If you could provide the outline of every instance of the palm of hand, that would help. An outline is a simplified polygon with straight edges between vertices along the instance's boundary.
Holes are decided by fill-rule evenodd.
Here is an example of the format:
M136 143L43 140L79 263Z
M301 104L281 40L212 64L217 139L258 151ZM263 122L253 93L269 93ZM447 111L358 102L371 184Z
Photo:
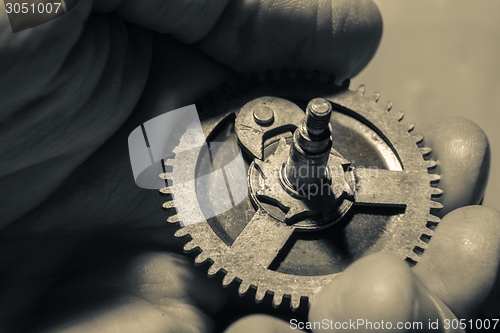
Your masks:
M19 63L20 67L5 68L0 95L5 103L0 132L4 138L1 148L6 160L2 165L1 184L9 193L2 198L6 205L0 238L2 276L0 308L6 327L23 329L34 323L53 327L76 320L69 327L88 330L94 328L104 331L111 327L120 331L209 330L211 323L209 315L221 308L226 298L220 288L214 288L182 257L164 252L179 248L169 236L172 232L158 207L161 201L155 194L135 187L129 166L126 139L132 129L159 114L192 103L207 91L232 78L232 71L260 71L271 68L296 67L335 73L340 77L351 77L362 69L374 53L380 37L380 18L371 4L349 5L340 0L330 7L280 3L274 6L265 2L248 5L236 1L227 5L221 1L205 12L173 3L163 11L151 4L119 4L111 2L97 2L93 8L106 12L114 10L124 19L157 31L170 33L183 42L196 43L196 47L186 46L170 37L154 35L142 28L127 26L118 18L95 15L87 22L81 37L78 30L91 8L87 2L60 19L27 33L25 40L6 39L0 49L0 57L10 63L16 54L37 56L38 63ZM424 127L422 131L441 159L441 173L448 176L443 200L447 211L479 201L485 183L483 166L487 157L487 143L479 130L466 121L456 120L451 123ZM479 209L474 217L459 215L451 222L467 229L469 219L481 221L469 234L479 247L469 256L471 260L486 253L483 248L489 247L488 258L498 261L498 216L489 210ZM441 271L449 273L450 238L466 234L470 230L452 231L435 247L445 247L423 259L420 276L425 281L438 275L441 282L444 272L429 269L433 263L445 260ZM490 264L491 270L469 283L470 295L477 294L478 284L485 286L496 266ZM466 140L466 150L460 155L446 146L451 136ZM19 72L30 69L31 79L19 81ZM480 155L474 162L467 159L470 151ZM446 291L452 300L464 295ZM455 308L468 308L471 301L465 301ZM8 87L12 85L22 87L19 94ZM58 42L36 43L44 37ZM38 306L43 310L37 318L33 314ZM369 34L356 24L374 29ZM465 178L453 170L467 170ZM349 43L355 37L360 43ZM476 191L469 190L475 184Z

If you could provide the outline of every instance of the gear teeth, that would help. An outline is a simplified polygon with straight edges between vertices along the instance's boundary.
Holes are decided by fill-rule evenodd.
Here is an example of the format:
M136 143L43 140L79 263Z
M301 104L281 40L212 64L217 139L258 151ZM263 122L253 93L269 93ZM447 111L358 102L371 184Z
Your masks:
M433 209L442 209L443 207L443 205L439 202L431 200L430 203L430 207Z
M420 257L423 254L424 250L424 248L422 248L419 246L415 246L412 251L413 251L413 253L418 254L416 255Z
M411 253L410 252L407 258L407 262L408 261L413 265L414 265L418 262L420 258L418 254L414 252Z
M406 257L405 261L411 266L409 267L411 267L415 266L418 262L410 258L411 257Z
M440 218L432 214L428 214L427 219L427 221L435 225L436 225L440 222Z
M274 308L278 308L281 304L283 300L283 294L279 293L274 293L273 297L272 304Z
M421 248L422 252L427 248L428 244L428 243L424 241L421 238L418 242L418 243L417 247Z
M166 180L170 178L170 174L168 173L160 173L159 176L161 179Z
M433 198L437 198L441 197L444 191L439 188L435 187L431 189L431 197Z
M425 232L429 233L429 234L425 234L425 233L421 235L420 240L425 243L428 243L432 237L432 235L430 235L431 231L430 233L427 229Z
M366 86L364 85L360 85L356 90L357 93L362 96L365 94L366 90Z
M422 135L418 134L417 135L413 135L414 140L416 144L418 144L422 142L423 140L424 139Z
M413 123L408 123L407 126L407 130L408 132L412 132L413 131L415 127L415 123L411 122Z
M421 153L423 157L430 155L432 151L433 150L429 147L421 147L423 148L419 148Z
M422 228L422 233L421 237L422 237L424 236L428 238L423 240L429 242L431 238L434 234L436 227L439 223L431 222L427 221L426 225Z
M246 281L242 281L238 289L238 293L240 297L241 296L245 295L248 291L250 287L250 284L245 282Z
M199 248L199 247L194 241L190 241L185 244L184 243L183 250L186 252L191 252L197 248Z
M266 290L267 289L258 287L256 292L255 299L257 303L261 303L264 298L266 294Z
M435 184L439 182L441 178L442 177L438 174L429 174L430 183L433 184Z
M174 236L179 238L189 235L189 231L188 228L184 227L179 229L174 233Z
M433 169L439 164L434 160L427 160L426 162L425 160L427 167L427 169Z
M391 111L393 104L393 102L391 101L387 101L386 104L386 110L387 112Z
M373 101L377 103L380 97L380 94L378 92L374 92L376 93L373 93L371 98L372 98Z
M213 276L217 274L221 269L222 267L216 263L214 263L210 268L209 266L208 272L208 276Z
M209 258L207 253L206 252L202 252L196 256L195 260L194 260L196 265L201 265L206 262Z
M173 201L171 200L169 201L167 201L162 204L162 208L166 210L175 209L175 206Z
M293 312L299 308L300 304L300 295L296 294L292 294L291 297L290 306Z
M178 218L178 215L174 214L176 215L169 216L167 219L167 222L170 223L178 223L180 222Z
M227 287L234 281L235 277L235 276L229 273L227 273L224 277L222 281L222 285L225 287Z
M163 162L163 164L167 167L172 167L169 164L168 160L172 160L176 157L176 153L174 152L170 152L168 156L164 157Z
M159 193L162 195L171 195L171 191L169 187L164 187L160 189L159 188Z
M434 232L438 223L429 222L429 220L426 225L426 232L432 231Z
M404 112L400 111L398 111L397 113L396 111L396 116L398 121L402 121L404 117Z

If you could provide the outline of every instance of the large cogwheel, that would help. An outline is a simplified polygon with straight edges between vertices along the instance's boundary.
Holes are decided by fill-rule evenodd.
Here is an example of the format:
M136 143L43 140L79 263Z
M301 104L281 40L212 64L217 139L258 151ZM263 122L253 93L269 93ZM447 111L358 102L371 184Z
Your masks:
M181 138L175 156L165 162L169 169L162 177L171 180L170 187L159 191L170 196L162 207L172 212L167 221L181 224L175 236L192 238L184 245L185 251L198 251L195 264L209 263L208 276L222 271L224 287L237 282L240 296L252 290L258 303L268 294L277 308L285 299L293 309L308 305L322 286L333 280L353 261L372 252L390 252L415 265L427 245L439 220L433 213L443 206L434 200L443 193L436 185L440 177L431 171L437 163L429 158L431 149L421 146L422 136L409 134L415 125L402 123L403 113L391 111L391 103L378 104L378 94L364 97L364 86L351 92L347 82L340 86L336 85L333 76L323 81L317 72L307 79L300 70L292 78L285 69L278 75L269 72L264 79L255 75L211 93L198 107L201 124L207 144L197 149L186 149L192 140L188 132ZM327 167L320 179L332 193L312 194L310 184L317 184L318 177L294 177L289 168L299 165L309 167L309 161ZM241 165L235 162L238 156L243 156ZM300 182L307 185L307 190L301 189ZM232 164L240 168L226 168Z

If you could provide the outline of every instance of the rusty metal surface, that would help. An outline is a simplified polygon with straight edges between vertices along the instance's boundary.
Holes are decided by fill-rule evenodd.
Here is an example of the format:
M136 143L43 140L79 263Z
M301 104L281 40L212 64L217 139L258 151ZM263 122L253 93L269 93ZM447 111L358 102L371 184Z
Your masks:
M368 207L374 210L399 209L403 210L379 226L376 232L365 233L363 227L350 227L351 216L332 228L326 229L324 234L343 235L354 242L348 244L352 253L356 252L357 257L376 251L390 252L413 263L418 262L419 255L425 248L439 219L432 214L432 209L440 209L440 204L432 200L443 192L434 185L440 177L427 171L437 163L424 157L430 149L416 145L422 138L410 135L413 126L401 123L402 113L390 112L390 106L377 103L379 97L364 97L362 88L355 92L329 83L284 77L280 79L255 82L235 93L221 94L205 105L201 118L205 134L211 138L221 119L227 119L231 122L242 107L252 103L258 104L263 101L254 98L266 97L266 103L276 100L285 105L282 99L297 96L304 100L320 97L328 99L338 113L358 121L370 129L375 147L386 147L376 150L378 154L387 155L389 169L364 168L353 164L352 169L353 207ZM248 218L233 237L223 240L219 231L210 223L204 222L187 225L176 232L177 237L191 236L191 240L184 245L185 251L199 251L195 264L212 263L207 273L212 276L221 270L225 275L223 285L239 282L239 293L244 294L253 286L256 301L261 301L266 294L271 294L275 306L280 305L284 298L290 298L291 309L296 309L302 304L308 304L323 285L329 282L341 273L315 274L314 270L300 274L302 269L278 271L272 263L282 253L297 232L297 228L281 221L259 206L256 211L246 200L238 206ZM240 142L260 163L267 158L264 153L266 127L294 130L305 115L301 109L288 105L293 110L288 124L282 119L281 112L273 113L273 121L269 121L267 110L258 113L259 122L255 121L254 112L248 112L243 124L255 127L247 135L238 135ZM188 164L197 165L197 156L192 156L190 161L168 160L173 173L182 179ZM164 205L165 210L186 204L174 194L173 200L168 200ZM178 219L174 213L168 222L179 223ZM235 124L242 124L244 118L237 115ZM330 241L336 247L339 240L335 235ZM229 223L234 223L234 215L228 214ZM191 189L186 189L187 193L196 193Z
M330 154L329 164L330 182L328 192L321 196L308 197L306 196L290 195L280 183L282 166L289 153L290 147L282 137L275 152L263 161L256 158L249 169L249 181L250 193L254 203L266 212L265 206L260 205L261 202L275 203L286 213L282 219L271 211L267 211L269 215L290 225L297 229L308 230L317 230L330 226L347 213L352 204L352 200L354 184L354 176L349 175L349 185L344 176L346 172L343 168L344 158Z
M294 130L298 127L304 116L304 112L295 104L285 99L274 97L267 96L257 98L245 104L237 116L235 122L236 134L242 146L250 152L255 158L262 159L263 153L264 141L273 136L289 131ZM261 125L261 122L255 120L255 114L254 110L258 109L260 111L264 106L273 112L273 122L268 125Z

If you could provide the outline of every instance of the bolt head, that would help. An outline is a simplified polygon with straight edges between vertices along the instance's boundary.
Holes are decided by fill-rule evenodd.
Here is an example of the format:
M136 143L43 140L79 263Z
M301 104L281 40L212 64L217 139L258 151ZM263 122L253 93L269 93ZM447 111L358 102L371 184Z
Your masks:
M308 107L309 108L311 112L318 116L328 116L332 109L331 105L329 101L323 98L315 98L309 102Z
M273 110L269 107L264 105L262 105L253 109L253 115L254 121L258 124L262 126L267 126L271 125L274 121L274 114Z
M312 135L320 135L324 132L328 130L330 119L332 112L332 107L329 101L323 98L315 98L309 102L307 108L305 121L304 121L307 132Z

